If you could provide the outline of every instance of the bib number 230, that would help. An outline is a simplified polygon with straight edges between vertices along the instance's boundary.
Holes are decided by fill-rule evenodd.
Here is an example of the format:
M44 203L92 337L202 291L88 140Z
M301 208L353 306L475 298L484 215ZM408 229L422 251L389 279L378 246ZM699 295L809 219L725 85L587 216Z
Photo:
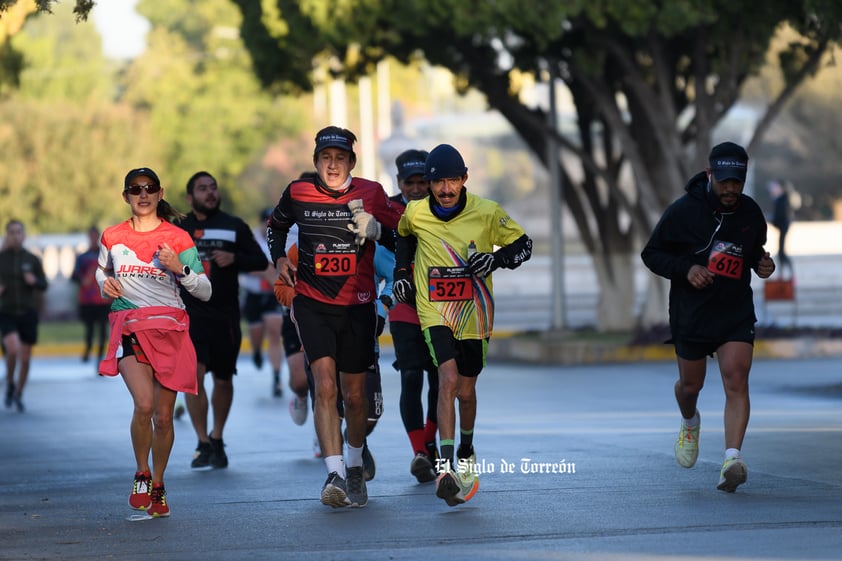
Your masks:
M315 267L317 275L328 276L345 276L353 274L356 268L356 256L354 253L334 254L323 253L316 256L316 260Z

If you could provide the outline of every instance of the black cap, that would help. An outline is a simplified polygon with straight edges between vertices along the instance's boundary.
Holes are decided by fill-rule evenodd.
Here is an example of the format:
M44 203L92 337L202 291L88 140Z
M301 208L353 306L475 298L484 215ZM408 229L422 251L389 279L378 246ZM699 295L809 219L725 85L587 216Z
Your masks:
M128 188L133 180L137 177L141 176L145 176L153 180L155 184L160 186L160 181L157 175L154 171L149 168L145 167L133 169L126 175L124 182L124 189Z
M403 180L407 179L413 175L424 175L425 171L425 163L428 156L428 151L411 149L405 151L398 155L396 159L397 175L399 179Z
M748 155L743 147L732 142L723 142L713 147L709 155L709 163L712 174L716 181L721 182L730 179L735 179L741 182L745 182L747 170Z
M333 147L338 148L353 153L353 145L355 138L352 138L342 130L324 131L317 135L315 139L315 143L314 156L326 148ZM331 127L335 129L337 127Z
M425 172L424 179L431 180L452 178L464 176L467 172L467 168L462 157L456 148L448 144L440 144L433 149L428 156L425 163Z

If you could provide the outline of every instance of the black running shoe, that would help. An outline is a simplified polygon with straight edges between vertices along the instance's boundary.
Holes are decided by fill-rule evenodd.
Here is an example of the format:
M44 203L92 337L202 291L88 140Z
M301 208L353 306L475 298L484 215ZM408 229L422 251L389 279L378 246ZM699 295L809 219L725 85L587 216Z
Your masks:
M206 468L210 467L211 443L199 441L193 456L193 459L191 463L191 468L198 469Z
M347 488L347 497L350 502L350 506L360 508L366 506L368 499L366 483L365 482L364 471L362 466L350 467L346 468L347 476L346 482Z
M224 449L224 444L222 439L216 439L212 437L209 437L211 450L209 461L210 465L214 468L228 468L228 459Z
M436 473L432 463L426 453L422 452L417 452L411 463L410 469L413 476L415 476L419 483L424 483L434 481L436 478Z
M13 403L14 399L15 389L13 385L7 385L7 389L5 397L5 406L10 409Z
M368 447L366 439L363 446L362 456L365 480L368 481L374 479L376 472L376 463L374 458Z

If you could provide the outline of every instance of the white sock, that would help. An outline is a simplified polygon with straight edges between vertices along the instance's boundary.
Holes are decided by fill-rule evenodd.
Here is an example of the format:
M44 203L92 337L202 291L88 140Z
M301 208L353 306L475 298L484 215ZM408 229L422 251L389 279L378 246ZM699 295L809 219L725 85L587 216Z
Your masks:
M334 455L332 456L326 456L324 460L328 474L335 472L344 479L346 476L345 467L342 455Z
M700 415L697 409L692 418L688 419L683 419L685 426L689 428L693 428L699 425L700 421Z
M732 448L728 448L725 452L725 458L726 460L730 458L740 458L740 450L738 449Z
M363 447L356 448L347 443L347 467L359 467L363 466L362 455Z

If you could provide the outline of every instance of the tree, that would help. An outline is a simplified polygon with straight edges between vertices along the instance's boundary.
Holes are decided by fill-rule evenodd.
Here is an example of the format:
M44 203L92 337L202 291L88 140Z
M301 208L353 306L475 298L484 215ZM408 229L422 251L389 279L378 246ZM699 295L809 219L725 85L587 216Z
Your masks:
M82 231L92 224L104 226L125 217L127 208L118 199L127 162L144 161L158 150L142 114L125 105L112 103L115 81L111 69L102 54L98 35L92 25L74 23L69 4L55 5L55 16L45 17L33 9L20 20L22 27L11 36L10 48L20 54L22 62L17 87L9 91L0 102L0 215L20 217L32 233Z
M295 136L304 126L305 113L297 100L278 96L262 90L238 32L239 14L236 8L226 0L140 0L136 9L153 25L147 37L147 50L125 70L122 100L148 113L152 128L162 146L161 172L173 189L170 196L177 207L183 207L184 183L195 171L206 170L214 175L224 190L226 208L256 219L259 210L278 200L282 179L277 176L264 179L261 185L238 185L247 167L261 158L268 144L278 137Z
M5 17L5 13L10 11L15 7L21 5L26 5L28 11L46 12L51 13L54 6L60 4L60 0L0 0L0 17ZM91 10L96 2L92 0L76 0L74 5L73 12L76 16L77 22L86 20Z
M281 187L303 168L294 158L288 158L281 173L275 165L261 165L266 146L279 137L296 136L307 114L297 100L276 96L262 90L238 34L239 12L228 0L169 0L141 1L137 7L153 24L146 53L122 66L104 59L95 26L74 22L70 3L55 3L50 14L38 10L34 2L21 1L0 13L0 30L10 30L8 46L20 59L11 85L0 100L0 214L19 216L33 233L81 231L93 223L103 226L125 217L126 208L118 196L126 170L146 164L159 172L169 201L185 211L184 183L193 172L205 168L216 176L224 190L226 208L256 221L259 210L277 201ZM7 60L0 49L0 64Z
M571 138L557 135L564 201L593 260L601 288L600 328L625 330L634 324L633 260L663 208L680 193L686 179L704 166L716 126L738 101L743 83L759 69L771 40L785 23L799 34L778 57L786 80L745 142L751 152L800 83L820 69L824 52L839 38L842 6L833 0L771 0L760 4L751 0L608 0L601 2L498 0L494 2L466 2L462 0L262 0L233 0L243 13L242 34L263 85L268 88L309 89L309 62L316 56L335 58L334 71L351 78L371 71L372 64L388 55L407 62L420 53L431 63L451 69L463 91L474 87L485 95L489 105L504 115L538 158L547 165L549 134L546 115L520 101L518 75L555 75L568 86L574 101L579 135ZM664 283L653 283L648 306L638 320L645 324L664 320Z

